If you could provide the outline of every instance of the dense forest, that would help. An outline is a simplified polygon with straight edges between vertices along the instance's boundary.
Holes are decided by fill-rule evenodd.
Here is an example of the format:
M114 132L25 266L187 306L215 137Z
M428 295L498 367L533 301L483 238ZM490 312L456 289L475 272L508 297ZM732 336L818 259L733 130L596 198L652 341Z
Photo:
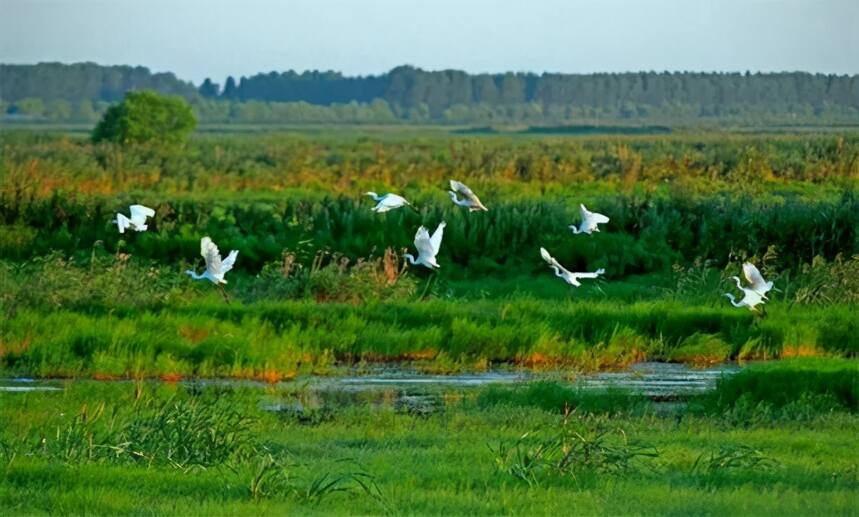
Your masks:
M348 77L336 72L271 72L238 79L227 77L223 86L207 78L198 88L167 73L152 73L144 67L44 63L36 65L0 65L0 110L8 119L86 121L96 119L109 103L119 100L128 90L150 89L183 96L191 102L204 123L378 122L511 123L566 123L585 120L658 120L662 121L727 120L736 122L823 123L859 123L859 77L801 73L724 73L654 72L586 74L514 73L474 75L455 70L427 71L405 65L378 76Z

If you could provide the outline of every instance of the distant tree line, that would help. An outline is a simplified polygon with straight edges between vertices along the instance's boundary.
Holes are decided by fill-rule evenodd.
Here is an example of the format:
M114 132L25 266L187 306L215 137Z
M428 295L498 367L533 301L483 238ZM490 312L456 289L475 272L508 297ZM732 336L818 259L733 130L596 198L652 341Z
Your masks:
M678 120L725 119L746 122L859 122L859 77L801 73L725 73L655 72L596 74L538 74L528 73L474 74L451 70L430 72L404 65L379 76L348 77L336 72L271 72L238 79L229 76L222 87L208 78L197 87L168 73L153 73L142 67L46 63L35 65L0 65L0 111L8 117L41 118L48 120L93 120L128 91L147 89L188 98L203 122L281 123L330 122L557 123L585 120Z

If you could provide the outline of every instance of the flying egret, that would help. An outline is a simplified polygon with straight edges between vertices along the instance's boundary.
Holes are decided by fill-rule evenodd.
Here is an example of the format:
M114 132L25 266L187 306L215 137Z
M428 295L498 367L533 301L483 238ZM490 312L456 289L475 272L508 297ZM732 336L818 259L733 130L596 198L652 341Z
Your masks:
M371 191L364 194L371 197L378 203L371 210L377 213L383 213L393 209L399 208L403 206L408 206L414 208L404 197L392 193L388 193L381 196Z
M430 236L427 229L423 226L418 229L414 241L414 245L418 252L418 256L416 260L411 254L405 254L405 258L413 265L422 265L428 268L432 269L441 267L436 260L436 256L439 251L442 239L444 227L446 226L446 222L441 222L431 237Z
M735 307L748 307L749 310L757 312L757 305L764 303L761 295L755 291L751 289L740 287L744 294L744 296L738 303L732 293L726 293L723 295L729 298L731 304ZM739 285L739 278L732 277L736 279Z
M578 279L595 279L604 274L605 270L601 268L593 272L571 272L566 269L555 259L548 253L546 249L541 247L540 252L543 259L555 270L555 274L571 285L577 287L582 286Z
M578 228L574 225L569 226L573 234L585 233L590 235L594 231L599 232L598 224L608 223L611 220L605 215L589 211L583 204L580 204L581 222Z
M471 211L488 211L488 209L482 204L480 200L468 186L456 180L450 180L450 189L449 194L452 200L456 205L468 208ZM458 199L457 194L461 195L463 199Z
M201 254L205 260L206 269L201 275L192 270L187 270L186 273L194 279L199 280L205 279L220 286L227 283L223 276L232 269L238 254L238 250L232 250L226 258L222 260L218 248L210 238L207 236L201 239Z
M139 232L146 231L148 227L145 223L148 217L154 217L156 211L143 205L136 204L130 206L130 217L126 217L124 214L116 213L116 219L112 222L118 226L119 233L123 234L127 228L131 228Z
M773 289L773 281L766 281L756 266L748 262L743 264L743 274L751 286L751 289L760 295L764 300L768 300L766 293ZM738 285L739 287L739 279L737 279Z

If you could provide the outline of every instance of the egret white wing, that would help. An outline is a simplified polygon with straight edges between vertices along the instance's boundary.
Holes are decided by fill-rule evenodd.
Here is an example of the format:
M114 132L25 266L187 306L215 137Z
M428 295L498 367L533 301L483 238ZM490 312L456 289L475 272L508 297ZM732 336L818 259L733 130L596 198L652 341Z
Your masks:
M542 258L551 266L557 267L561 271L566 272L564 273L569 273L569 271L561 265L555 258L550 255L546 249L541 247L540 250Z
M591 216L592 220L593 221L598 224L602 224L607 223L611 220L608 217L602 214L598 213L591 212Z
M450 185L452 190L458 192L464 196L468 198L472 199L476 197L472 190L464 184L456 180L450 180Z
M221 272L222 264L219 249L209 237L204 237L201 241L201 253L205 260L207 270L211 273L215 275L219 274Z
M577 272L573 274L577 277L580 278L597 279L600 275L604 274L604 269L599 269L594 272Z
M142 205L136 204L130 206L131 219L139 218L145 220L146 217L154 217L155 211L152 209Z
M231 270L233 267L238 254L238 250L232 250L224 260L223 258L221 272L223 274Z
M388 194L378 203L382 206L392 208L396 208L404 204L405 204L406 200L398 195L392 194Z
M432 256L434 255L432 243L428 230L422 225L418 230L415 236L414 243L419 255Z
M439 252L442 239L443 235L443 231L446 225L446 222L441 222L433 234L430 239L430 243L433 251L433 255L435 255Z
M582 220L584 220L588 218L590 213L583 204L580 204L580 213Z
M398 208L409 203L404 198L395 194L387 194L381 198L378 203L373 209L375 211L381 213Z
M116 213L116 223L118 227L119 233L124 233L126 229L130 227L131 221L124 215L120 213Z
M743 272L745 277L755 291L762 291L767 289L767 285L765 281L757 267L750 263L747 262L743 264Z
M580 211L582 219L598 224L603 224L609 222L610 219L606 216L602 214L594 212L589 211L583 204L580 204Z

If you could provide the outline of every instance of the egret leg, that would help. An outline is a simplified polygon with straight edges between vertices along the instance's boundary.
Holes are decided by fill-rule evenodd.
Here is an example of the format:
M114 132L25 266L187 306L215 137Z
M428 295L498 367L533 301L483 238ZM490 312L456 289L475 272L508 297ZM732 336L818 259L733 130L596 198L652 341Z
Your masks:
M435 274L431 274L428 278L422 293L420 297L420 300L424 300L428 291L429 287L432 282L432 281L435 276Z
M228 295L222 284L218 284L218 286L222 295L224 299L227 304L230 304L230 300Z

